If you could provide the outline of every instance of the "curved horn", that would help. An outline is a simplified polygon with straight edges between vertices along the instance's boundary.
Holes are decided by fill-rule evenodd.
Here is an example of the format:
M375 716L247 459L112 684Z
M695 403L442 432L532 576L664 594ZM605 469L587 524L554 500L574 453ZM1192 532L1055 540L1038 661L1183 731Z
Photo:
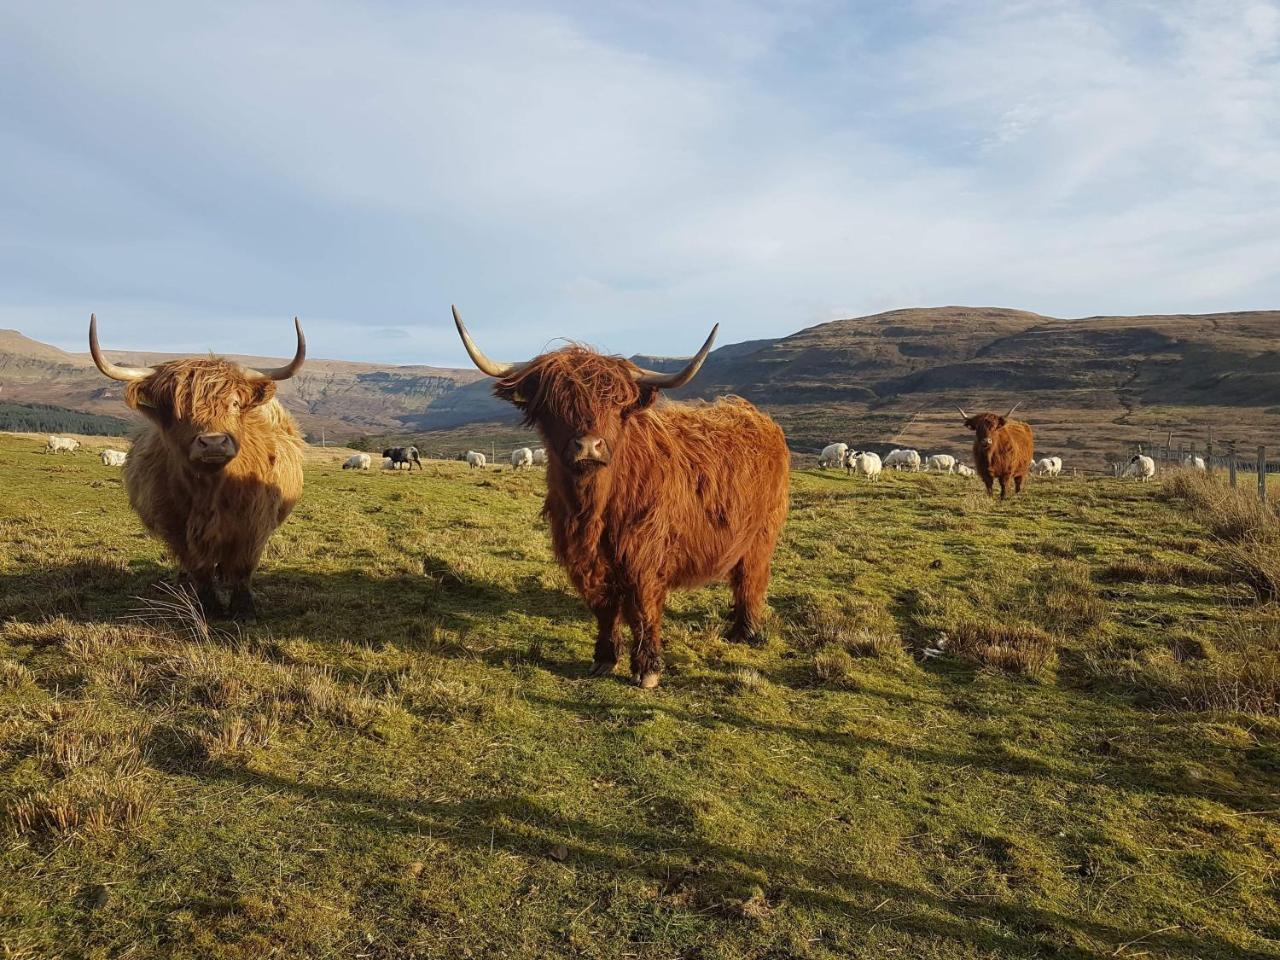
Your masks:
M1012 416L1012 415L1021 404L1021 401L1017 401L1014 405L1008 412L1006 415L1006 419Z
M247 373L254 377L277 381L282 381L292 378L302 366L306 355L306 343L304 334L298 318L295 316L294 320L297 339L297 344L294 358L285 366L260 370L246 368Z
M96 314L91 314L89 330L89 342L91 355L98 369L106 376L116 381L129 382L144 379L152 374L154 370L148 367L129 367L116 365L108 361L103 357L98 339L96 325Z
M718 332L718 322L700 349L689 361L681 371L675 374L665 374L642 369L632 375L637 384L666 389L674 389L685 385L696 375L708 356Z
M461 318L457 307L452 305L452 312L459 335L470 358L477 368L490 377L501 378L513 372L519 368L520 364L504 363L496 362L487 357L474 342L468 332Z
M957 409L960 413L964 420L970 419L967 414L963 408L957 406L956 410Z

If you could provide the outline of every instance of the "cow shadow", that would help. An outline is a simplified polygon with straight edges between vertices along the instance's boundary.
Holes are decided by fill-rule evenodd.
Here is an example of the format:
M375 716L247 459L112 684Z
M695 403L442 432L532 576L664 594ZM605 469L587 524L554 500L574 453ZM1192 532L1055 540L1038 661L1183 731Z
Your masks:
M1140 941L1143 949L1170 958L1230 957L1239 960L1267 960L1275 955L1245 949L1203 932L1185 933L1176 925L1153 931L1125 928L1080 910L1067 913L1029 903L979 899L878 877L824 861L819 850L811 859L789 852L736 847L650 820L620 816L615 823L601 823L574 816L535 796L516 794L432 801L395 798L368 788L300 781L280 774L224 766L204 769L195 776L267 795L283 793L296 796L306 809L317 807L326 819L353 832L372 831L385 836L429 837L459 852L481 855L498 851L533 864L553 858L598 879L627 875L651 883L660 896L687 903L686 896L724 921L736 917L731 903L763 883L768 900L830 913L842 934L863 937L886 925L902 934L934 942L944 939L977 954L1006 957L1038 957L1053 938L1052 955L1070 960L1090 960L1119 955L1125 946ZM1096 949L1078 945L1083 942L1102 945Z

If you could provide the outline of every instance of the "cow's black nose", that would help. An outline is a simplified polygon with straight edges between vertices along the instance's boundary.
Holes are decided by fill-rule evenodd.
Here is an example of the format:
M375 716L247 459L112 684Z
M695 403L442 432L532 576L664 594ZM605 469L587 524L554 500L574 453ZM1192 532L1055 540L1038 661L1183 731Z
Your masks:
M238 451L236 441L231 435L223 433L205 433L197 436L191 445L191 455L193 459L209 462L227 461L235 457Z

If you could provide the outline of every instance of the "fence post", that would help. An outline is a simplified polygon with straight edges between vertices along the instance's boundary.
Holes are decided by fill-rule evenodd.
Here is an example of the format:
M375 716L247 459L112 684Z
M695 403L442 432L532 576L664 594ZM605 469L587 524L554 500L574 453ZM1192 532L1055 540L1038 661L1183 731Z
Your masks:
M1205 458L1206 470L1211 473L1213 472L1213 443L1211 437L1211 427L1210 430L1210 439L1206 441Z
M1265 502L1267 494L1266 489L1266 463L1265 446L1259 445L1257 452L1257 461L1258 493L1260 500Z
M1227 452L1229 481L1231 488L1237 487L1237 462L1234 442L1229 442Z

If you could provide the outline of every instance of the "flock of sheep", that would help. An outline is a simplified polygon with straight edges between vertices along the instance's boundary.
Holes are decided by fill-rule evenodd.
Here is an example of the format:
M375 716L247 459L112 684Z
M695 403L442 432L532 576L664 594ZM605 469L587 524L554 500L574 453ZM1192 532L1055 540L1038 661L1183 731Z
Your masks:
M819 468L844 467L848 473L857 474L870 481L878 480L884 469L945 473L968 477L977 475L972 467L947 454L936 454L925 457L915 449L894 449L882 458L874 452L852 450L846 443L832 443L823 448L818 461ZM1142 483L1155 477L1156 461L1150 456L1136 454L1122 468L1116 464L1118 477L1134 477ZM537 464L545 465L547 458L545 448L520 447L513 450L510 456L512 470L528 469ZM1063 472L1062 458L1054 456L1032 461L1032 473L1040 477L1057 477ZM78 439L49 435L44 449L45 453L75 452L82 447ZM355 453L344 461L342 469L371 470L374 458L368 453ZM104 466L122 467L127 459L127 452L114 449L103 449L98 456ZM484 453L470 450L459 457L473 469L487 467L488 459ZM400 458L382 457L381 468L385 470L411 469L413 463ZM1182 465L1189 470L1206 471L1207 467L1203 457L1192 455L1185 458Z
M513 470L528 469L535 465L545 465L547 461L545 448L520 447L512 451L510 459ZM358 453L349 457L342 465L342 469L370 470L373 462L371 454ZM458 458L468 464L471 469L487 467L488 458L484 453L468 450ZM383 457L381 468L387 470L411 469L411 462L395 457Z
M79 450L82 445L80 441L74 438L49 435L44 450L45 454L54 453L73 453ZM101 461L104 466L123 466L127 459L127 452L108 448L101 451L99 455Z
M915 472L932 472L954 474L964 477L973 477L977 475L973 467L948 454L923 455L915 449L893 449L883 458L875 452L854 450L844 443L832 443L823 448L818 461L819 468L844 467L848 473L860 475L870 481L877 480L885 469ZM1046 457L1032 462L1032 470L1035 475L1045 477L1058 477L1064 468L1061 457Z

